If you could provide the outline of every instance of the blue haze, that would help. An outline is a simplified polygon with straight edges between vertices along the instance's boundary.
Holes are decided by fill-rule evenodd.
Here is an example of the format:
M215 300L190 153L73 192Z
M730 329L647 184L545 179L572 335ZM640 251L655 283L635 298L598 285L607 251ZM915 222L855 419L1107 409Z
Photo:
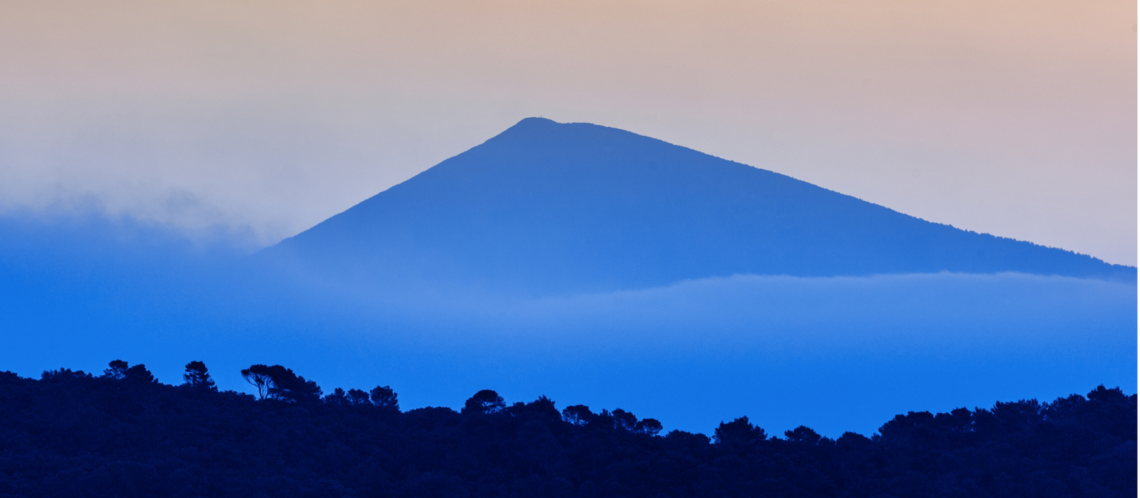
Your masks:
M833 437L847 430L870 434L890 417L908 410L946 410L1024 398L1050 399L1105 384L1136 393L1137 303L1135 269L1108 265L1084 256L936 225L783 177L613 129L528 120L493 140L371 200L275 248L249 257L223 243L193 242L165 228L122 218L9 216L0 220L0 366L30 377L59 366L99 371L113 358L146 364L164 382L177 383L186 361L205 360L222 388L247 390L236 370L254 363L282 363L327 389L392 385L406 408L430 405L458 407L478 389L495 388L510 401L529 401L545 393L559 404L624 409L684 430L709 433L718 422L746 414L773 434L803 423Z

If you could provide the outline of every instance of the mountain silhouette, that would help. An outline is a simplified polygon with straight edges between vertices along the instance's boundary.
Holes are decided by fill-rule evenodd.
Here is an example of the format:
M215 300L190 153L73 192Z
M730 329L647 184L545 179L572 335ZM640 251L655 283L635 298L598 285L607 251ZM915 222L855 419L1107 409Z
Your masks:
M458 287L541 295L554 295L662 286L682 280L743 274L817 277L940 272L983 273L1012 272L1135 281L1136 268L1108 264L1089 256L933 223L782 175L613 128L581 123L566 124L530 117L480 145L447 160L261 253L263 259L289 260L321 275L401 286Z

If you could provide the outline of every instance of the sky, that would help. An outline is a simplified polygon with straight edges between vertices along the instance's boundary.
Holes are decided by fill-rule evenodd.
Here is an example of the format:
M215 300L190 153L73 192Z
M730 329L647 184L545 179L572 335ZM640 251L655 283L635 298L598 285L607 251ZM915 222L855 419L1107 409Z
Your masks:
M197 235L224 232L255 248L295 234L531 116L617 127L781 173L936 222L1077 251L1119 264L1137 264L1137 103L1136 2L1119 0L1001 0L942 2L800 0L796 1L433 1L197 0L193 2L132 2L108 0L0 1L0 163L0 210L11 213L96 212L154 221Z

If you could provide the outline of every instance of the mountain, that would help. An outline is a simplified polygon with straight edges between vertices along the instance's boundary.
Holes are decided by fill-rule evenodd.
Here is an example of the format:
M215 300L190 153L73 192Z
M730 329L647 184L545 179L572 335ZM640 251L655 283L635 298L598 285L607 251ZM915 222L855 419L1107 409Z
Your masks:
M319 274L403 286L460 287L536 295L553 295L659 286L690 279L741 274L811 276L856 276L880 274L953 272L972 273L1013 272L1136 281L1136 268L1107 264L1092 257L926 221L770 171L732 162L626 131L583 123L564 124L529 117L497 136L260 253L263 259L289 260Z

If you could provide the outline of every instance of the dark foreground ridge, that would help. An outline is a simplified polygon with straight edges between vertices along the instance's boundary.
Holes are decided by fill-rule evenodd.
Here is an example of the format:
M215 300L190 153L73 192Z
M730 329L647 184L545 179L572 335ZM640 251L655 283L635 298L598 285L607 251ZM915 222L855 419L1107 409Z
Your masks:
M262 260L286 259L324 278L393 286L456 287L539 295L557 295L657 287L685 280L746 274L816 277L949 272L986 274L1006 272L1136 281L1136 268L1108 264L1088 256L933 223L779 174L726 160L622 130L583 123L564 124L531 117L495 137L363 202L262 253Z
M253 365L241 374L258 389L258 396L216 390L204 363L188 363L183 386L158 384L146 367L114 361L101 377L65 369L45 372L39 381L0 371L0 497L148 496L321 497L699 497L761 496L878 497L1135 497L1137 492L1137 397L1100 386L1086 396L1074 395L1043 404L1033 400L996 404L990 409L956 409L949 413L909 412L886 423L870 438L850 432L833 441L803 426L776 438L742 417L716 427L713 438L674 430L661 436L661 423L617 409L598 413L578 404L559 411L551 399L508 405L492 390L476 392L459 413L447 408L423 408L400 412L396 393L386 387L329 393L282 366Z

